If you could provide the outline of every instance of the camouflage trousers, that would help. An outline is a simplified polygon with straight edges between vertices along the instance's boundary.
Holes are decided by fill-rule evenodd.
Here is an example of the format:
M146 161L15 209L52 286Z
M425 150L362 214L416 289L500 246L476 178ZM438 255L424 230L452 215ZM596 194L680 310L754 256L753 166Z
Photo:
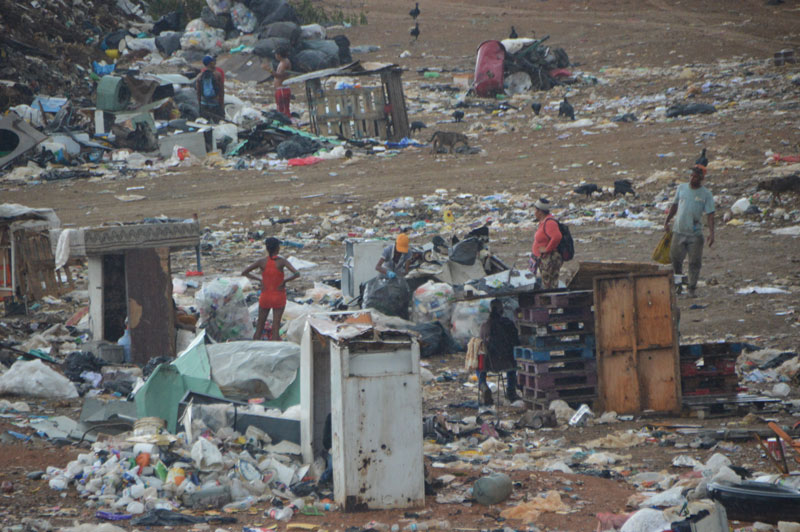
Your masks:
M546 289L557 288L558 284L559 274L560 269L563 263L563 258L556 250L554 252L540 256L540 263L539 268L542 281L542 287Z

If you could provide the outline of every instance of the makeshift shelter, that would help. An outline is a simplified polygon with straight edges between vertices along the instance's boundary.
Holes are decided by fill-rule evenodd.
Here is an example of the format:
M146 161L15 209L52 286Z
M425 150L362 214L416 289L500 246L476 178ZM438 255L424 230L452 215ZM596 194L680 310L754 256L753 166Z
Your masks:
M51 247L49 230L60 227L60 220L52 209L36 209L17 204L1 204L0 209L0 298L13 297L35 300L47 295L58 296L66 285L56 272L55 263Z
M306 94L312 130L316 135L341 136L349 139L378 138L386 140L398 141L410 135L405 99L402 86L402 71L397 65L381 63L361 63L357 61L347 65L312 72L286 80L285 85L305 82ZM380 76L380 85L364 86L343 86L338 84L330 89L323 88L323 80L336 77L355 77Z
M132 362L143 365L152 357L176 355L175 318L170 267L170 253L177 249L194 248L199 245L200 230L196 221L189 220L142 223L103 227L90 227L73 230L64 238L59 235L59 247L68 246L68 251L58 249L56 255L88 256L89 314L93 339L115 342L124 335L126 317L130 328Z

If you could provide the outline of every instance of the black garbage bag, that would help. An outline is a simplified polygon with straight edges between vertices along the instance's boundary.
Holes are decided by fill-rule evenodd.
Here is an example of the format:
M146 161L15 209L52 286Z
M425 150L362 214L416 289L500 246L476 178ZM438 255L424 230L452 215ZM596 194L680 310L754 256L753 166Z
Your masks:
M293 48L300 41L301 31L299 25L293 22L287 21L281 21L268 24L262 24L259 30L259 39L276 38L286 39L289 43L290 47Z
M262 17L257 16L263 26L275 22L282 22L284 21L297 23L301 23L301 22L293 6L285 0L281 0L277 5L271 2L269 7L275 7ZM258 3L258 0L253 0L251 4L251 11L256 12L256 11L252 6Z
M253 52L256 56L274 58L276 50L281 47L291 48L291 43L288 39L280 37L270 37L268 38L260 39L253 45Z
M302 49L317 50L322 52L330 56L336 56L338 61L339 48L335 41L327 39L310 39L302 41L301 45Z
M669 107L666 112L666 117L672 117L697 114L711 114L717 111L714 105L702 103L690 103L688 104L677 104Z
M340 64L348 64L353 61L350 49L350 42L348 38L344 35L337 35L331 39L337 44L339 51L339 60Z
M182 33L175 31L165 31L155 38L155 43L158 50L163 54L168 57L181 48L180 40Z
M322 51L309 49L298 52L292 59L292 64L295 70L301 72L310 72L327 68L338 66L338 55L329 55Z
M407 320L409 316L409 307L411 299L411 291L405 279L402 277L388 278L379 276L372 279L366 283L362 303L362 308L373 308L384 314L391 316L396 316Z
M268 122L277 121L282 124L291 126L292 124L291 120L287 116L280 112L273 109L262 113Z
M186 88L179 89L173 96L173 99L177 106L183 118L190 120L194 120L200 116L199 104L197 100L197 94L195 88Z
M287 159L303 157L309 154L313 153L321 148L321 144L318 142L308 138L296 135L278 144L277 149L276 149L278 157L282 159Z
M174 31L179 32L182 28L181 11L175 11L162 16L154 25L152 31L153 34L157 36L166 31Z
M229 13L224 13L217 15L207 6L204 6L201 12L201 20L211 27L222 29L227 31L233 29L233 23Z
M449 256L450 260L460 264L469 266L473 265L482 246L480 240L476 237L471 237L457 243L452 249Z
M101 48L105 50L106 49L114 49L118 48L120 41L129 34L128 30L117 30L106 35L101 42Z
M65 376L74 382L84 382L80 375L85 371L96 372L100 372L103 366L107 365L106 362L98 358L92 352L86 352L76 351L68 354L62 366L62 370Z
M411 327L412 330L420 334L419 344L420 346L420 356L423 358L439 355L443 355L460 351L459 347L454 341L450 334L441 323L434 321L435 322L417 324Z
M142 370L142 374L145 379L149 377L156 368L160 365L164 363L170 363L173 359L169 357L154 357L149 360L146 364Z

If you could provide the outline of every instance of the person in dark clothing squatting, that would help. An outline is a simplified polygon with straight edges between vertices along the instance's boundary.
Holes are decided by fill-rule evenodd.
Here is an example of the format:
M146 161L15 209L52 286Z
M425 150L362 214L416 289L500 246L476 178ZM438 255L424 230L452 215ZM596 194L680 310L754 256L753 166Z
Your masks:
M481 393L481 402L486 405L493 404L491 391L486 381L487 372L507 372L506 397L510 403L518 399L517 391L516 364L513 351L515 346L519 344L517 329L513 321L503 315L503 304L498 298L491 301L489 318L481 327L480 336L483 341L486 354L483 368L478 370L478 382Z

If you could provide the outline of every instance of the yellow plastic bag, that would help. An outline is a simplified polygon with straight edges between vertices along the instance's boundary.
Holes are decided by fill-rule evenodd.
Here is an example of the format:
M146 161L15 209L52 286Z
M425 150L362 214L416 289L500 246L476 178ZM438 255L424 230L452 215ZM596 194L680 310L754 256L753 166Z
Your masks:
M671 264L670 253L671 242L673 235L672 231L666 231L653 252L652 259L661 264Z

